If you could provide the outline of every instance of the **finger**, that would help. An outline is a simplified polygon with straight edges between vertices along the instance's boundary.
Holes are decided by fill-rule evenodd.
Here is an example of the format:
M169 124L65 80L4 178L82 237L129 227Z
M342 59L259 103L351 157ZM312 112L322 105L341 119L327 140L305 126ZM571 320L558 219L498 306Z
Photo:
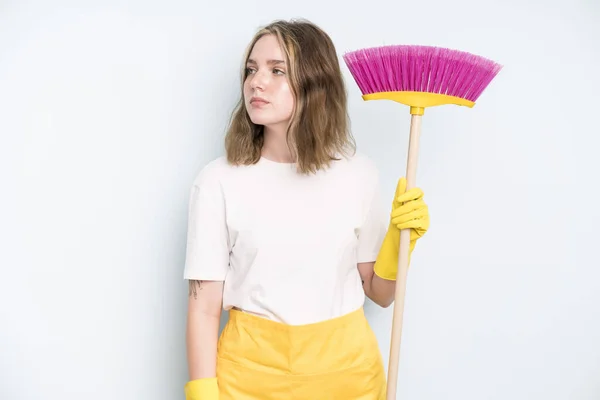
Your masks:
M397 203L396 198L405 193L406 189L406 179L403 177L398 180L398 181L393 200L392 204L392 208L396 208L401 204Z
M423 211L419 210L413 213L402 215L391 219L391 223L394 225L410 223L412 221L422 221L428 219L427 211Z
M397 226L402 226L402 228L424 229L428 229L430 222L429 215L426 213L416 214L408 215L410 216L405 215L391 219L391 224Z
M412 242L421 238L427 231L426 229L415 228L409 227L405 227L404 225L400 225L397 227L399 230L403 230L407 229L410 230L410 241Z
M404 229L412 229L424 233L428 228L429 223L422 221L424 220L412 220L397 224L394 225L399 229L401 230Z
M394 224L392 225L396 226L396 228L401 230L406 229L410 229L418 231L423 233L428 230L429 224L430 223L425 222L422 220L410 220L402 223Z
M427 232L428 228L428 223L423 222L420 220L412 220L405 223L396 225L397 229L402 230L407 229L411 229L411 238L418 238Z
M424 193L422 189L417 187L416 187L404 192L395 198L398 203L403 203L409 201L418 200L416 199L421 199L424 197Z
M412 242L421 238L425 231L412 229L410 231L410 238L411 242Z
M398 181L397 186L395 193L394 198L396 198L402 194L405 193L406 189L407 182L405 177L401 177Z
M414 200L416 201L411 201L392 210L391 215L392 218L411 213L418 210L427 209L427 204L422 200Z

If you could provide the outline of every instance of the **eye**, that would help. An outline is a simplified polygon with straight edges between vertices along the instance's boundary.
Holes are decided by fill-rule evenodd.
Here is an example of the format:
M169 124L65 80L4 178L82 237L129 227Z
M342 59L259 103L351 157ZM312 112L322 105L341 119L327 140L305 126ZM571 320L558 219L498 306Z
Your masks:
M246 67L245 71L246 75L248 75L254 72L255 70L254 68L250 67Z
M273 72L278 75L285 75L285 72L283 70L279 69L274 69Z

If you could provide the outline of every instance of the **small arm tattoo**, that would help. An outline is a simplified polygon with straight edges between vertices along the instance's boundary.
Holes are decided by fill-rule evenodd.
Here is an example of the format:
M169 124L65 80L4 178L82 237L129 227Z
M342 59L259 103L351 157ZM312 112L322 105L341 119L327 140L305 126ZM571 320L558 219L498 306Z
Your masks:
M199 280L190 280L189 283L189 296L194 295L194 299L197 299L197 289L200 290L202 290L202 285L203 281Z

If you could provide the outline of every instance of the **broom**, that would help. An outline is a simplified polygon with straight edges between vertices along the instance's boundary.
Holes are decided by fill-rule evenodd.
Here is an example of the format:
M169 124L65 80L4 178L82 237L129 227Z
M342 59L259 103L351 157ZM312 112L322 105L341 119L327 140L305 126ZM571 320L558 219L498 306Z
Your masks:
M452 104L472 108L481 94L502 68L502 66L488 59L465 52L430 46L390 45L359 50L346 53L343 58L359 88L363 95L363 100L392 100L410 107L411 120L406 175L406 190L415 187L421 123L425 108L440 105ZM406 283L409 261L410 229L403 229L400 236L400 249L397 274L387 384L387 400L396 400L397 385Z

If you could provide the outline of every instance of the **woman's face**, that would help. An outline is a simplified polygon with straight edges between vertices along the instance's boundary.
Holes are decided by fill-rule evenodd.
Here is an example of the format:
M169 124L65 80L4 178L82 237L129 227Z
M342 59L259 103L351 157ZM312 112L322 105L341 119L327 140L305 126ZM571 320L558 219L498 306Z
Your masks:
M285 62L285 58L277 38L273 35L265 35L256 42L251 52L246 66L247 76L244 85L244 96L246 109L253 123L267 127L278 127L287 128L294 108L294 98L288 80L288 67Z

